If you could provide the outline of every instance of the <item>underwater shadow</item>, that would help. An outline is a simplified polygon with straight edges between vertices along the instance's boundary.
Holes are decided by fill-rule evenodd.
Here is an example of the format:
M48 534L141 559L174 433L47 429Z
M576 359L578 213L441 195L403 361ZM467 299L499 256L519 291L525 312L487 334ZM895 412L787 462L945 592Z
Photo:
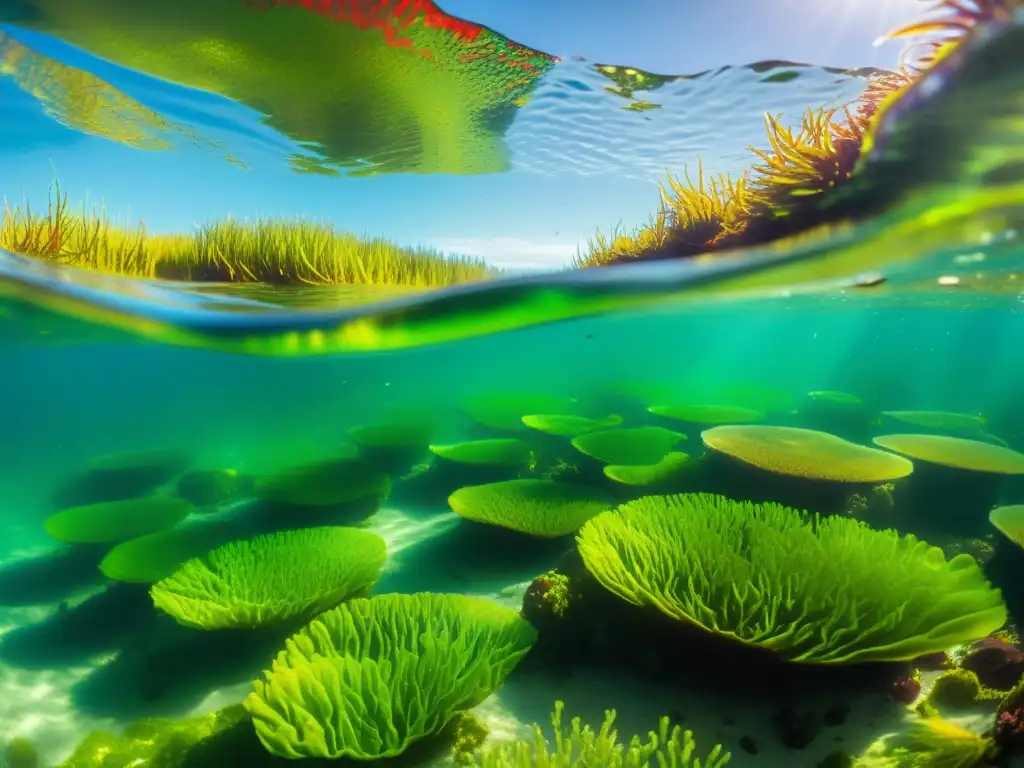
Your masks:
M155 716L170 717L184 716L201 703L206 696L218 689L256 679L269 664L286 639L300 627L302 622L257 630L225 630L204 632L180 626L170 618L158 615L147 632L110 662L95 670L77 684L71 691L72 704L83 714L126 721Z
M12 666L28 669L53 669L86 663L98 655L120 649L136 634L145 630L157 617L145 585L113 583L102 592L71 608L61 605L52 615L40 622L13 630L5 635L0 642L0 660Z
M573 536L554 539L538 539L495 526L482 525L452 516L452 522L436 534L422 539L397 552L390 560L392 569L384 574L374 589L374 593L434 591L438 592L500 590L552 569L573 545Z
M62 600L82 588L100 584L105 579L97 567L110 547L106 545L73 545L47 554L21 560L0 567L0 606L22 606L49 603Z

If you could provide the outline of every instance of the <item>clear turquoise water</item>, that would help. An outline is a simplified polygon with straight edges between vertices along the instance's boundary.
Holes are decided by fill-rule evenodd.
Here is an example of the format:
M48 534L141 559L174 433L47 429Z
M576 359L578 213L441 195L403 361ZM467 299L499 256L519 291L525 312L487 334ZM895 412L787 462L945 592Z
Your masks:
M125 281L28 264L0 253L1 404L0 640L0 744L21 736L36 743L45 766L58 765L93 728L117 730L141 718L207 712L241 700L273 650L237 638L185 631L156 619L144 590L104 583L86 554L62 555L43 527L59 488L91 459L108 454L171 448L189 452L196 466L257 477L338 454L348 429L409 408L434 415L442 443L481 435L463 407L477 396L502 392L566 395L593 412L620 411L629 426L651 421L644 409L660 397L763 408L773 424L829 430L860 443L894 430L882 411L925 410L985 415L985 427L969 437L1024 451L1021 267L1019 199L976 203L986 184L967 185L960 176L959 199L976 202L934 224L910 203L841 235L787 252L755 251L703 265L663 263L607 271L528 274L481 286L355 307L332 289L230 290ZM536 205L547 206L566 190L563 177L594 173L601 189L647 181L704 153L718 170L740 164L766 110L786 112L855 98L862 82L855 76L811 67L785 83L765 83L765 73L739 67L670 83L646 95L662 109L631 113L589 62L566 61L549 71L502 139L512 161L503 171L510 186L533 186ZM624 734L653 727L652 717L683 708L703 749L718 741L734 754L730 765L813 766L838 747L824 735L800 751L781 745L771 726L774 711L722 686L708 705L693 704L692 692L600 668L552 683L543 668L518 677L480 708L498 736L545 717L558 696L597 727L605 707L618 708ZM399 490L366 525L387 539L392 556L375 592L452 592L483 596L517 609L529 579L555 565L558 556L509 561L453 546L456 519L442 500L421 501ZM95 63L111 82L150 96L154 110L174 121L204 123L245 163L280 163L304 137L274 134L254 116L216 99ZM102 142L104 163L117 164L141 151L58 125L8 79L0 85L26 145L5 163L12 193L44 190L43 159L50 152L78 162L79 186ZM900 720L901 710L880 694L857 701L843 748L857 752ZM329 183L338 196L365 194L364 206L382 205L397 188L368 179L293 176L298 211ZM1020 132L999 133L979 114L979 143L963 138L964 165L995 147L1007 162L1000 189L1013 191ZM816 408L808 392L847 391L861 400L857 420ZM586 232L609 219L575 209L566 212L566 232ZM140 165L150 183L181 159L159 151ZM424 201L429 176L409 182L424 211L455 204L440 193ZM1024 504L1024 484L1011 477L999 489L998 504ZM273 201L274 172L256 170L252 186ZM231 520L250 501L245 491L217 512ZM160 215L158 199L146 190L139 204L145 217ZM536 252L516 256L514 243L506 264L535 266ZM314 342L342 328L356 329L335 345ZM760 762L740 745L752 733L761 744ZM826 706L832 691L820 690L800 706ZM700 453L699 431L688 427L686 449ZM231 186L211 184L218 195L230 197ZM403 222L398 240L416 230ZM374 352L367 338L391 348Z

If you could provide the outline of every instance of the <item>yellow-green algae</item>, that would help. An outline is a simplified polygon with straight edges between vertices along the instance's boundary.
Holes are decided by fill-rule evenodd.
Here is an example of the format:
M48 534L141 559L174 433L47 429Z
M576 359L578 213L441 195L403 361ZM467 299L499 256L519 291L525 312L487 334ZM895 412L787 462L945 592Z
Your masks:
M573 447L581 453L604 463L614 465L646 465L655 464L663 459L675 445L687 438L684 434L656 426L600 430L586 433L571 440Z
M810 399L817 402L834 406L855 408L863 405L861 398L850 393L836 390L813 390L807 393Z
M980 432L985 428L986 422L985 417L979 414L923 410L891 410L882 412L882 416L907 424L928 429L964 432Z
M1003 626L1008 616L1000 591L990 585L974 558L964 553L947 561L941 550L911 536L900 536L894 531L877 531L848 517L815 518L777 504L752 504L703 493L677 496L648 496L595 516L579 530L576 545L587 569L608 591L635 605L653 607L672 618L724 638L770 650L791 661L826 664L909 660L985 636Z
M68 508L49 516L44 522L44 528L49 535L62 542L76 544L99 543L110 543L133 538L171 527L183 520L193 511L192 505L182 499L151 496L141 498L99 503Z
M233 538L232 528L216 523L204 523L160 531L127 540L113 547L106 555L99 565L100 570L107 578L118 581L141 583L153 583L170 576L185 562L195 557L203 555Z
M1024 505L1004 505L990 511L989 516L990 523L1004 535L1020 547L1024 548Z
M913 470L913 464L903 457L853 443L831 434L809 429L761 425L726 425L704 431L701 435L706 447L761 470L778 474L823 481L875 484L908 476Z
M76 748L70 757L60 764L60 768L184 768L190 751L202 742L237 725L248 717L241 703L208 714L181 719L161 718L147 718L129 724L121 734L100 730L91 732Z
M873 443L890 451L904 455L912 459L955 469L983 473L1013 475L1024 474L1024 454L1002 446L969 439L939 435L917 434L893 434L875 437Z
M353 600L325 613L291 637L244 703L253 719L259 739L272 754L292 759L314 757L372 760L399 755L417 741L440 732L459 713L473 708L496 691L537 639L537 632L515 611L479 597L420 593L383 595Z
M649 486L673 479L693 465L692 457L685 453L676 451L668 453L657 463L646 465L607 465L603 467L603 472L606 477L620 484L632 486Z
M499 467L524 467L532 463L534 459L533 451L529 444L516 438L497 438L444 445L430 445L429 450L438 457L452 463L476 466Z
M538 431L552 435L566 437L574 437L586 433L620 426L623 421L622 417L616 414L610 414L601 418L590 418L581 416L565 414L534 414L521 417L523 424Z
M525 415L550 413L570 415L575 412L576 400L569 397L543 393L514 391L478 393L463 399L462 406L467 415L479 424L497 431L522 431L525 426L522 420Z
M150 590L154 605L184 626L206 630L256 627L280 623L315 614L362 593L376 582L387 557L386 545L382 538L366 530L340 527L318 527L279 532L231 542L184 563L170 576L154 584Z
M487 525L498 526L539 538L556 538L576 532L583 523L611 506L609 498L601 491L577 484L544 479L519 479L460 488L449 496L448 502L452 510L462 518Z

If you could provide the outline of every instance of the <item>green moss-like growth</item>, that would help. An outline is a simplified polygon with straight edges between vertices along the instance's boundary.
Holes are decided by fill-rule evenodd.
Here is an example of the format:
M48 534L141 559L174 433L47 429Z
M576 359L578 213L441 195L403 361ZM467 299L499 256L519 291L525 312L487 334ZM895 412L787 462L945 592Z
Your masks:
M153 583L170 576L185 562L195 557L199 557L234 538L232 527L216 524L200 524L162 531L131 539L117 545L110 550L99 565L100 570L107 578L118 581L141 583Z
M318 462L286 469L258 480L255 487L256 496L262 500L297 507L334 507L369 498L385 499L390 494L390 476L365 461L347 457L341 459Z
M453 721L452 761L457 765L475 765L478 752L489 734L489 729L485 723L471 712L460 712Z
M184 563L173 575L154 584L150 591L154 604L184 626L207 630L257 627L314 615L364 591L375 583L386 560L386 545L382 538L366 530L338 527L318 527L281 532L229 543Z
M429 450L438 457L448 462L481 467L507 468L528 467L534 460L534 454L529 444L521 440L513 438L500 438L443 445L430 445Z
M760 420L764 415L753 409L736 406L716 405L655 405L646 409L651 413L666 418L690 424L701 425L717 425L746 423Z
M908 660L988 635L1004 624L1008 615L1000 592L991 586L972 557L964 554L947 561L941 550L911 536L901 537L893 531L875 531L853 519L840 517L817 519L776 504L751 504L705 494L645 497L595 517L582 527L577 537L579 552L588 571L610 592L638 606L652 606L668 616L720 636L773 651L787 660L824 664Z
M617 427L622 424L623 418L616 414L610 414L604 417L597 419L567 414L534 414L521 417L523 424L532 429L551 435L565 437L575 437L590 432Z
M230 501L238 495L241 485L239 475L235 470L227 469L214 469L212 470L194 470L186 473L179 478L176 484L176 492L177 496L198 507L212 506Z
M670 452L655 464L647 465L607 465L602 469L605 476L616 482L624 485L646 487L654 486L677 478L693 465L692 457L682 452Z
M943 712L949 710L958 710L969 709L985 702L998 702L1006 695L1005 691L997 691L983 687L974 671L958 668L945 672L934 680L932 686L922 704L929 711Z
M485 750L482 757L482 768L539 768L543 766L571 766L575 768L644 768L655 765L676 768L723 768L730 762L731 754L722 750L721 745L716 745L704 759L693 757L696 746L691 730L684 731L677 725L671 727L669 717L660 718L658 732L650 732L646 741L635 735L626 745L619 741L614 725L616 711L608 710L600 731L594 732L590 725L583 725L578 717L571 720L571 727L564 727L562 720L564 702L556 701L552 718L555 736L554 745L548 743L540 726L535 724L533 739L493 745Z
M32 741L22 736L11 740L4 749L4 763L7 768L39 768L40 762L38 751Z
M611 506L611 502L603 492L580 485L541 479L521 479L460 488L448 498L451 509L462 518L489 525L495 525L539 538L555 538L573 533L590 518Z
M586 433L572 440L572 445L581 453L604 463L614 465L650 465L658 463L668 454L675 445L686 438L684 434L656 426L603 430Z
M239 703L207 715L182 719L149 718L132 723L119 735L105 731L93 731L81 742L70 757L61 764L59 768L183 768L191 749L200 743L239 724L247 717L245 711Z
M109 543L126 540L172 527L187 517L193 510L192 505L181 499L158 497L154 496L73 507L58 512L44 520L45 531L52 537L65 543L76 544L90 544Z
M440 733L458 713L472 709L496 690L536 640L536 631L514 611L483 598L423 593L411 595L391 594L354 600L321 615L287 641L263 680L257 682L244 704L253 719L259 739L272 754L291 759L313 757L372 760L399 755L418 740Z

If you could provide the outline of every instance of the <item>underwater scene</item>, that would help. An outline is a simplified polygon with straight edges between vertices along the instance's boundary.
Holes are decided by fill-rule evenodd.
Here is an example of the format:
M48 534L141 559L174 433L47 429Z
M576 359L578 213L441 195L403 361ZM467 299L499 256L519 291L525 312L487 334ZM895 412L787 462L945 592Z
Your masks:
M1020 0L769 0L653 0L645 12L611 0L448 0L0 0L0 768L259 768L290 765L425 768L965 768L1024 765L1024 7Z

